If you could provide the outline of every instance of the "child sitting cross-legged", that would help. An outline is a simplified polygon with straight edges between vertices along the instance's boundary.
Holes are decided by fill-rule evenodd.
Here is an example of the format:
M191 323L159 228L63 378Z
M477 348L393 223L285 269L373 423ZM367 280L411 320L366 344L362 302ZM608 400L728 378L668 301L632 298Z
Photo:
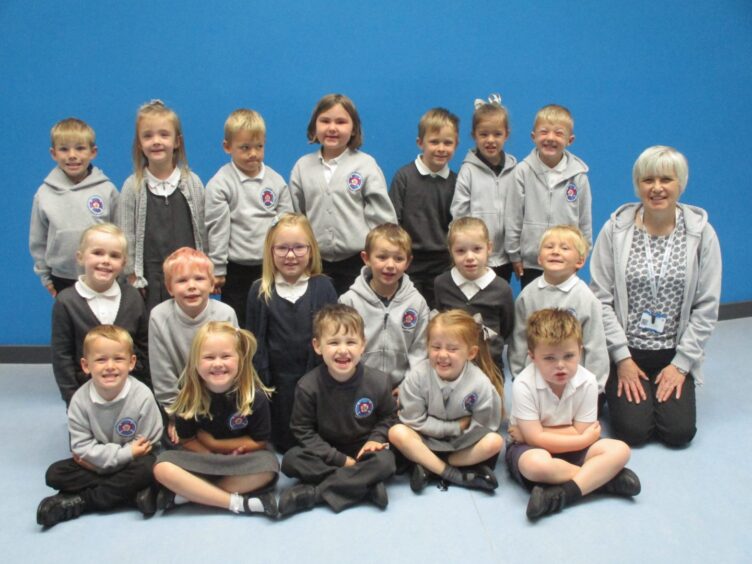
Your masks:
M640 493L641 485L635 473L624 467L630 456L630 448L622 441L600 437L601 428L597 418L597 383L594 375L579 364L582 346L582 334L579 322L570 312L559 309L542 309L531 315L527 327L527 342L532 362L514 380L509 434L513 442L507 447L506 460L512 477L532 491L527 508L527 517L532 520L558 511L593 492L612 494L632 497Z

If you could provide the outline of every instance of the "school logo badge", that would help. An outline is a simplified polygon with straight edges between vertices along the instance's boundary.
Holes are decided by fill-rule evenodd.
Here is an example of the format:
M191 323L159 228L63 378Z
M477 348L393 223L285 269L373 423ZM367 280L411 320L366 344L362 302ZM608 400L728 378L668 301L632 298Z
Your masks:
M127 438L133 437L136 433L137 429L137 425L134 419L127 417L116 422L115 429L118 435L122 437Z
M244 428L248 426L248 421L247 417L239 413L235 413L229 417L228 421L228 425L230 429L234 431L239 430Z
M472 411L473 406L475 405L478 399L478 396L476 392L472 392L464 397L463 401L463 405L466 411Z
M105 213L105 205L102 196L94 195L89 198L87 202L87 207L92 215L99 217Z
M275 205L277 200L277 196L275 192L270 188L264 188L260 194L260 201L263 207L267 209L271 208Z
M566 192L566 198L569 203L577 201L578 191L577 186L572 182L570 182L567 187Z
M364 418L368 416L372 413L374 409L374 405L371 399L365 397L358 400L355 404L354 410L356 418Z
M417 324L418 319L418 315L417 311L413 308L409 308L403 313L402 322L402 329L413 329Z
M356 192L360 190L363 186L364 179L362 175L358 172L354 172L349 175L347 182L348 189L352 192Z

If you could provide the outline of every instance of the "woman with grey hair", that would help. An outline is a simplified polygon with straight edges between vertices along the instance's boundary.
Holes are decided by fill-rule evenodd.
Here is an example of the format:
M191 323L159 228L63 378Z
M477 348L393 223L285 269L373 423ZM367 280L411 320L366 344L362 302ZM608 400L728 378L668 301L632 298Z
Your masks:
M645 149L633 166L633 183L640 202L623 205L614 212L601 231L594 246L591 262L591 288L602 304L605 331L612 366L606 390L612 427L616 436L632 445L639 445L653 438L673 447L688 444L696 433L695 385L702 382L701 368L705 345L717 321L721 284L721 256L718 238L703 209L678 202L689 178L686 158L673 147L656 146Z

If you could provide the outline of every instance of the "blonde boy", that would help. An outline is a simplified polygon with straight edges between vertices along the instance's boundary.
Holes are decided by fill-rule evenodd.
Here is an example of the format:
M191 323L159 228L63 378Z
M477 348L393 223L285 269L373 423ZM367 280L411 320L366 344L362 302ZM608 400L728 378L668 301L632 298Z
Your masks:
M208 298L215 283L212 261L200 251L187 247L181 247L165 259L163 266L165 284L172 298L156 306L150 314L149 327L149 357L154 394L162 409L171 406L178 394L178 380L187 363L194 335L202 325L210 321L226 321L238 327L236 315L230 306ZM171 423L167 430L175 443L178 435L172 435L175 426Z
M444 108L433 108L425 113L419 121L417 143L421 151L414 161L404 166L396 172L391 184L389 195L394 206L398 222L411 236L413 256L408 272L417 290L427 299L429 306L433 307L434 294L433 285L434 278L450 268L450 258L446 246L446 239L451 218L450 208L455 189L457 174L449 169L449 164L458 146L459 118Z
M574 140L574 121L568 109L558 105L544 106L537 114L531 136L536 148L515 168L515 181L508 194L505 212L506 233L504 245L523 288L542 273L537 261L540 237L547 228L559 224L578 226L589 245L592 245L591 194L587 173L589 169L585 163L566 149Z
M526 339L525 328L529 316L538 310L555 307L565 309L574 315L581 325L583 340L582 360L581 364L596 376L599 394L604 393L610 365L602 317L602 306L587 285L575 274L584 265L588 251L588 244L580 229L567 225L561 225L548 229L542 236L539 247L538 263L543 269L543 275L523 289L515 303L515 324L508 352L511 371L516 377L530 361Z
M68 426L72 458L59 461L50 466L46 474L47 485L61 492L41 500L37 510L37 523L46 527L74 518L85 512L106 510L135 501L142 512L149 515L155 511L151 485L153 481L152 470L155 458L151 451L162 435L162 421L154 398L149 388L128 374L136 364L132 339L126 330L112 325L100 325L93 328L84 339L81 367L91 379L74 394L68 412Z
M623 441L600 438L601 428L597 418L597 386L594 375L579 364L582 336L579 324L573 315L563 309L544 309L534 313L527 323L527 342L532 363L519 374L513 385L512 408L509 432L513 443L508 445L505 457L512 477L532 491L526 513L531 520L559 511L585 495L594 492L631 496L639 494L641 487L637 474L624 467L630 456L630 448Z
M365 249L361 254L365 266L349 290L339 298L339 302L354 307L363 318L365 325L366 348L363 358L364 364L389 374L393 390L401 383L407 370L415 366L426 357L426 332L429 310L425 300L405 273L411 261L411 237L403 228L391 223L385 223L371 230L366 238Z
M87 227L96 223L114 222L118 198L117 189L99 168L92 166L91 161L98 155L93 128L77 118L67 118L55 124L51 130L51 142L50 155L57 165L48 175L34 196L30 224L29 247L34 263L34 270L49 293L54 297L63 289L75 284L78 274L76 251L82 234Z
M277 217L286 212L293 212L293 207L290 192L283 178L264 163L265 136L266 130L264 120L258 112L248 109L237 109L225 121L223 149L231 158L231 162L223 166L206 185L205 204L205 214L209 246L209 256L213 264L216 278L215 290L222 293L222 300L234 309L241 326L245 325L246 303L248 291L252 283L261 277L264 238L268 229Z

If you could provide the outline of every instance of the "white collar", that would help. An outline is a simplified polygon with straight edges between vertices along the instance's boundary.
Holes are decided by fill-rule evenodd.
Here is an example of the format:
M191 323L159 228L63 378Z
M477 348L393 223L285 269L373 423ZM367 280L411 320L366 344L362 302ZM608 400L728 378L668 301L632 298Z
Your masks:
M574 375L566 384L559 400L563 400L572 395L578 387L584 383L585 377L579 365ZM542 376L537 367L535 367L535 383L537 389L546 389L550 390L552 394L556 395L550 385Z
M430 176L434 177L438 176L444 179L448 178L450 174L450 170L448 164L445 164L443 168L437 172L433 172L430 168L428 168L422 160L420 155L418 155L415 160L415 165L419 173L423 176Z
M306 274L301 275L294 283L288 283L285 279L280 273L275 273L275 286L286 286L292 288L303 285L303 284L309 282L310 276Z
M483 291L496 277L496 273L491 268L487 267L486 273L474 280L469 280L462 275L456 267L452 267L451 272L451 276L455 284L460 287L465 284L471 284L476 286Z
M131 387L131 383L130 378L127 378L125 383L122 389L115 398L109 401L103 398L99 393L93 383L90 387L90 398L92 402L96 404L105 405L110 404L116 402L125 397L126 397Z
M145 177L150 188L154 189L164 185L168 186L174 190L179 184L181 173L180 169L176 167L167 179L162 180L153 175L148 168L144 169L145 173Z
M538 288L543 289L550 286L564 292L568 292L578 283L579 279L576 273L575 273L566 280L558 285L552 284L546 281L544 275L541 275L538 279Z
M82 275L78 277L78 281L75 283L75 287L78 294L85 299L90 300L99 297L99 298L114 299L121 295L121 291L118 284L115 280L112 285L108 289L103 292L97 292L87 285L84 281L85 277Z
M246 174L238 168L236 164L231 159L231 164L234 169L239 176L242 184L242 182L256 180L263 181L265 174L265 164L261 163L260 171L257 175L252 177Z
M211 301L211 297L207 302L205 308L199 313L197 314L195 318L190 317L187 313L182 310L177 302L173 297L175 311L178 318L184 322L189 324L194 325L202 320L209 308Z
M568 157L566 151L564 152L560 161L553 167L549 167L540 157L537 148L535 151L535 155L539 162L547 172L563 173L567 165L568 161Z

